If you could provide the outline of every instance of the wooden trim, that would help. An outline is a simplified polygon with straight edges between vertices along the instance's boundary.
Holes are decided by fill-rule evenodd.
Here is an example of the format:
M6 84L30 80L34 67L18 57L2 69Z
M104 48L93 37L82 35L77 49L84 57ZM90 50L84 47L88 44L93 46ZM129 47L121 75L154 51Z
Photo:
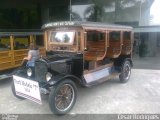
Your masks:
M18 50L14 50L15 52L20 51L26 51L30 49L20 49Z
M107 44L106 48L109 47L109 31L106 31L106 34Z
M13 37L11 34L10 39L11 50L14 50L14 35Z
M131 29L119 28L114 28L108 27L104 28L96 27L91 27L93 26L89 27L88 26L86 27L87 26L82 26L84 29L89 30L96 30L103 31L107 30L112 31L119 31L123 30L124 31L129 30Z
M30 43L32 43L32 35L29 36Z
M86 31L82 30L81 31L81 43L80 41L81 45L81 51L84 51L84 43L85 45L84 40L84 32Z
M46 50L48 50L48 36L47 38L48 33L49 32L45 31L44 36L44 42Z
M15 60L14 55L14 36L11 35L10 37L11 45L11 51L9 51L9 56L11 56L11 64L13 65L12 68L15 64L14 58Z
M75 36L76 40L76 45L77 43L76 47L76 51L79 51L79 42L78 35L78 31L76 31L75 34L76 38ZM74 41L73 40L73 42L74 42Z
M120 39L121 43L120 43L122 47L124 39L123 38L123 32L125 31L120 31Z
M123 46L122 46L122 50L121 53L122 55L130 55L132 51L133 48L133 44L132 41L133 41L133 32L132 31L123 31ZM124 33L127 32L130 34L130 38L129 39L124 39ZM129 43L129 46L128 46L128 43ZM127 43L126 43L127 42ZM129 47L129 48L128 48Z
M84 31L84 49L87 49L87 33L88 32Z

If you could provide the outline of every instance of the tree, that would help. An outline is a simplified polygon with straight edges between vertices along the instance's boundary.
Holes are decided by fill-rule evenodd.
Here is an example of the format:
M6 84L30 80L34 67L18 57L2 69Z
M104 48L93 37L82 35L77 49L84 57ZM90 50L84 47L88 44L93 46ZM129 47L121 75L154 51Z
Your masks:
M72 20L75 21L82 21L82 19L78 13L74 12L71 13L72 17Z
M98 5L93 5L89 6L86 10L85 9L84 16L87 21L92 21L97 22L98 21L102 21L102 15L104 11L103 7L102 7Z

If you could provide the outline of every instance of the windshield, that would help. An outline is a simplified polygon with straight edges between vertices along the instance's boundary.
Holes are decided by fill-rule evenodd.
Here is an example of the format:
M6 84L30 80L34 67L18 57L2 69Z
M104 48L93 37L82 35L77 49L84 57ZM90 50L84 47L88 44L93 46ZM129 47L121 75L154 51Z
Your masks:
M68 44L72 45L73 44L75 32L71 31L67 32L63 32L59 31L60 32L51 31L50 34L50 39L49 39L51 43L58 44Z

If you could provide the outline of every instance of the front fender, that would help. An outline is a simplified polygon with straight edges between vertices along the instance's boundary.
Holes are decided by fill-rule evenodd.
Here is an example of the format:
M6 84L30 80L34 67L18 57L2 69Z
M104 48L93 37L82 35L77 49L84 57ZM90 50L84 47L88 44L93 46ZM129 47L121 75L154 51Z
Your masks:
M64 75L66 76L62 76L56 79L57 80L53 79L55 80L50 80L49 82L50 86L55 86L60 83L60 82L64 80L69 79L76 83L81 83L81 80L77 77L73 75Z

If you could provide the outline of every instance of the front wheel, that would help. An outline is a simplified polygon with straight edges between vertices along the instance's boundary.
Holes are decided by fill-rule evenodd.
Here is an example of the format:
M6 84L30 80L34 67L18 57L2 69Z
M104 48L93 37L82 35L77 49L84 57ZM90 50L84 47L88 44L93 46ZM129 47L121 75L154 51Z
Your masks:
M131 72L131 65L129 61L125 61L122 67L122 72L119 76L119 78L122 83L126 83L130 78Z
M73 107L76 101L77 95L77 88L74 82L68 79L66 80L64 80L56 85L51 91L50 95L49 96L49 106L52 112L59 115L68 113Z

